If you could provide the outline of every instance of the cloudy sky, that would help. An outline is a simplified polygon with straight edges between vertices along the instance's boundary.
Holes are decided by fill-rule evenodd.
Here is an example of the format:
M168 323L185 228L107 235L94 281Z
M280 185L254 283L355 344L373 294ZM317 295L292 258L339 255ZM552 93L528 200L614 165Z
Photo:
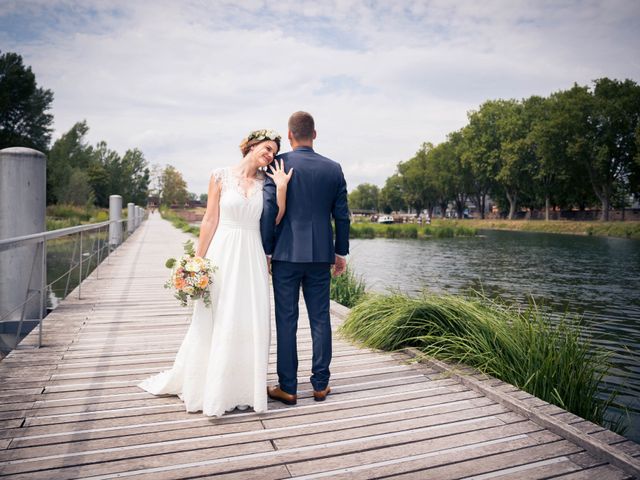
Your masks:
M40 86L53 90L54 140L83 118L90 125L89 142L103 140L122 155L128 148L139 147L151 164L172 165L182 172L192 192L205 193L210 170L239 161L238 143L251 129L274 128L286 137L287 116L299 109L313 113L318 133L315 150L342 163L350 190L364 181L382 185L398 163L411 157L424 141L442 142L448 133L465 126L467 112L489 99L545 95L602 77L640 79L640 0L473 1L469 0L279 0L275 1L245 0L0 0L0 50L18 52L32 68Z

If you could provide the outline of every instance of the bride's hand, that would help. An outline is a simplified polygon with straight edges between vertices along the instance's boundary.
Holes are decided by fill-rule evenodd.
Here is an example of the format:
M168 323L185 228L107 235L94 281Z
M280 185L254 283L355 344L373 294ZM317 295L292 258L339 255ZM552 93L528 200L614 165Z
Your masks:
M293 172L293 168L290 169L288 173L285 173L283 160L279 161L275 159L269 167L271 173L267 172L266 171L266 175L270 177L274 182L277 188L286 187L291 178Z

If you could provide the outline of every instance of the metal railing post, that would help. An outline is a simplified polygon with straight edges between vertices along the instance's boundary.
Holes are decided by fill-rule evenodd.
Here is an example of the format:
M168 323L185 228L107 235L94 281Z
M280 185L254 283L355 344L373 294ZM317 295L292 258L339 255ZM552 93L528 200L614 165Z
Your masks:
M78 294L78 299L81 299L81 287L82 281L83 259L83 233L84 232L80 231L79 247L79 273Z
M46 257L47 253L46 244L46 239L43 239L41 244L42 246L42 269L40 299L41 306L40 310L39 321L38 344L38 348L42 348L43 323L46 311L47 278L46 265Z
M71 272L73 268L73 263L75 259L75 254L78 243L77 241L74 241L74 248L70 258L69 270L68 272L67 279L65 287L64 295L62 295L66 298L68 291L71 278Z
M127 228L129 235L133 233L136 228L136 221L135 223L136 217L135 204L131 202L129 202L127 206Z
M122 215L122 196L118 195L110 195L109 200L109 219L112 223L110 225L109 243L115 247L119 246L122 242L122 226L120 222Z

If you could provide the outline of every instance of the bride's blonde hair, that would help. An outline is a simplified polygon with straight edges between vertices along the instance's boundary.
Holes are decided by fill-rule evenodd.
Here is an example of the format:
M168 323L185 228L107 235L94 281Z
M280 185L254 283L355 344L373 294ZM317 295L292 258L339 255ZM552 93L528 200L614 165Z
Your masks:
M277 154L280 148L281 137L278 133L273 130L262 129L253 131L245 138L244 138L239 146L243 157L247 155L250 150L252 146L256 145L265 141L271 141L275 142L277 146L277 150L275 153Z

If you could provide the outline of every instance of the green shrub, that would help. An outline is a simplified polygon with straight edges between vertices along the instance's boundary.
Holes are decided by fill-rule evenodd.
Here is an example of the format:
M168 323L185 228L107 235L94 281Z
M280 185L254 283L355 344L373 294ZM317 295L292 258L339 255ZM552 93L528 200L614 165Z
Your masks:
M448 238L456 236L475 236L477 232L475 228L470 228L461 226L441 225L428 225L422 228L418 225L414 224L387 224L365 223L358 223L356 224L351 224L350 231L351 238L371 238L380 237L393 239L398 238L406 238L410 239L425 238Z
M108 220L109 214L107 209L102 209L92 206L79 206L62 204L50 205L46 207L46 226L47 230L54 230L89 223L96 223Z
M106 210L100 210L95 213L93 218L92 219L93 222L98 223L103 222L109 220L109 212Z
M59 204L55 205L49 205L46 209L46 216L60 219L63 218L72 218L78 219L81 221L89 221L92 213L91 210L84 207L66 204Z

